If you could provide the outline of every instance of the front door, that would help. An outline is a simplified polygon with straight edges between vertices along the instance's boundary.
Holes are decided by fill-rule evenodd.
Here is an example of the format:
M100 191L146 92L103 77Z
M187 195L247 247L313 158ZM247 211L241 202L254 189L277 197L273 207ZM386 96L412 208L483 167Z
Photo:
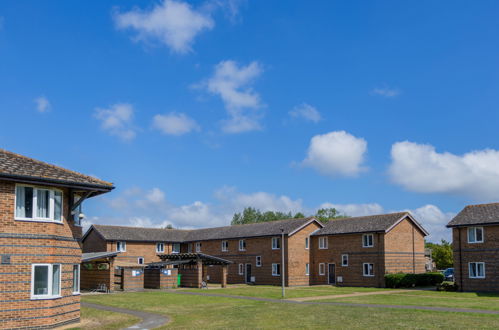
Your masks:
M251 264L246 264L246 283L250 283L251 281Z
M335 264L328 264L328 283L331 284L335 285Z

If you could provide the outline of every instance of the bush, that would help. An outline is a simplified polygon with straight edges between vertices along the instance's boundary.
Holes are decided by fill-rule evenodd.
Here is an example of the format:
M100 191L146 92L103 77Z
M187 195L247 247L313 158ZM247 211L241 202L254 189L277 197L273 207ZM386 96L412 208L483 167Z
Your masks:
M400 273L394 274L389 274L385 275L385 283L386 287L391 288L408 287L425 286L429 286L436 285L442 283L444 279L444 275L439 272L431 272L433 273L409 274Z
M445 281L437 285L436 288L437 291L457 291L458 287L458 286L455 282Z

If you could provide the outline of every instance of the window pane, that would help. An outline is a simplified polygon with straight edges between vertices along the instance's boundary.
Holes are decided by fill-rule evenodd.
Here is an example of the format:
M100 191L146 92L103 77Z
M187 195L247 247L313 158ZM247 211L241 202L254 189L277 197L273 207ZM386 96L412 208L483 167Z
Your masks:
M34 271L34 295L47 295L48 293L48 274L49 276L48 270L49 266L35 266Z
M483 239L483 235L482 228L476 228L475 237L476 235L476 241L482 241Z
M77 265L73 265L73 292L79 292L79 266Z
M27 187L18 186L16 192L16 216L23 218L33 218L33 188Z
M468 229L468 241L471 242L475 242L475 231L473 227L469 228Z
M174 243L173 246L173 252L178 253L180 252L180 244L178 243Z
M49 202L50 200L49 195L49 191L47 190L39 190L38 188L37 193L37 207L36 216L39 218L49 218Z
M61 220L62 210L62 193L59 191L54 191L54 220L58 220L59 221ZM78 220L79 218L79 213L78 215Z
M60 265L53 265L52 275L52 295L60 295Z
M477 263L477 276L482 277L484 277L484 264L482 263Z
M475 263L470 263L469 267L470 277L476 277L476 274Z

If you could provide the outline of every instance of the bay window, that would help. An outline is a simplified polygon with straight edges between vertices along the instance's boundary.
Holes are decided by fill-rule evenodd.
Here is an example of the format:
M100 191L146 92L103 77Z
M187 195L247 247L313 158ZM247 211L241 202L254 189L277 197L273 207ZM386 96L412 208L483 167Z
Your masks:
M56 298L61 296L61 264L33 264L32 267L31 292L31 299L47 299Z
M16 185L15 220L22 220L45 221L62 222L62 191L53 189L48 189L22 185Z

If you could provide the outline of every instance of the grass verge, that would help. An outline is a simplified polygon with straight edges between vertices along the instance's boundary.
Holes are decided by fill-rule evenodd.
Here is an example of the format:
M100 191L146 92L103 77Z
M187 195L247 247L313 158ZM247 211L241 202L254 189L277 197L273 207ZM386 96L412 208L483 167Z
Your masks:
M139 322L140 319L130 315L99 310L91 308L81 307L81 322L80 326L70 329L106 329L110 330L115 329L122 329L132 325Z

